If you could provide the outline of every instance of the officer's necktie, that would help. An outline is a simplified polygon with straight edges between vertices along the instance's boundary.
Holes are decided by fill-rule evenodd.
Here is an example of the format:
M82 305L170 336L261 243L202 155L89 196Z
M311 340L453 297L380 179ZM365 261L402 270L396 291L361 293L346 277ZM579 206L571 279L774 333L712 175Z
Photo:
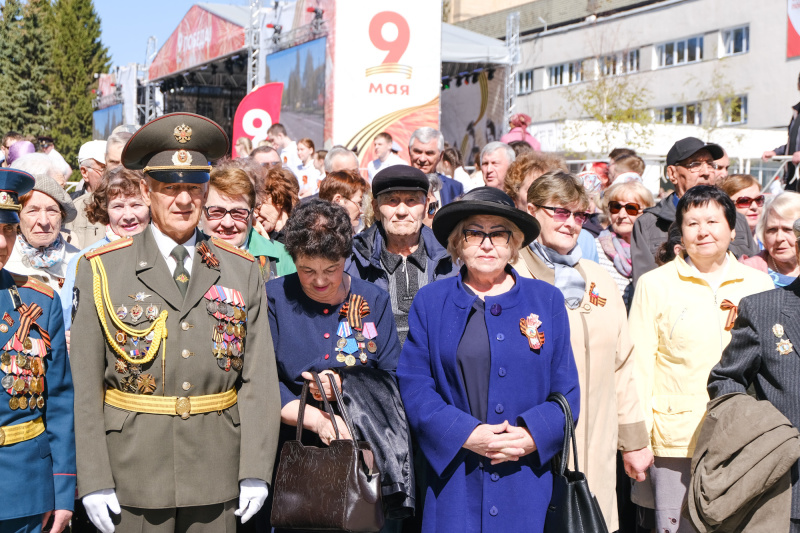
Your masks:
M176 260L177 264L173 274L173 278L182 296L185 296L190 276L184 265L184 259L188 256L188 251L185 246L179 245L174 248L170 254L170 256Z

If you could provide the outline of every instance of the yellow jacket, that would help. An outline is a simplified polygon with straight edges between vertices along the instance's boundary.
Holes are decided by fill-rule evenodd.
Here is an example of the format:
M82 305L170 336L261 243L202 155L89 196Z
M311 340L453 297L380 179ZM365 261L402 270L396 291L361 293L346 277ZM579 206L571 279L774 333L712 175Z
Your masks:
M737 306L742 297L773 289L774 285L768 275L740 263L729 253L722 282L716 291L681 257L642 276L637 283L629 319L629 329L633 340L636 365L635 381L645 409L645 418L654 455L661 457L692 457L700 427L709 399L706 388L710 370L718 362L731 337L725 326L730 311L722 307L724 299Z

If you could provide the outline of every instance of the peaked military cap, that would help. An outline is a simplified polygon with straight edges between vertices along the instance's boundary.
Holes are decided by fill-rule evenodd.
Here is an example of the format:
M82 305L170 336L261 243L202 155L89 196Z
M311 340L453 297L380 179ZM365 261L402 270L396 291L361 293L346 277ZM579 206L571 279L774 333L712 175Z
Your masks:
M122 163L125 168L142 171L154 179L166 183L205 183L209 181L210 161L218 159L227 154L229 144L228 137L218 124L202 116L186 113L175 113L162 116L151 121L138 130L128 141L122 153Z
M33 176L25 172L14 169L4 168L0 168L0 223L5 224L18 224L20 220L18 214L21 208L19 201L19 197L31 191L35 184L35 180Z

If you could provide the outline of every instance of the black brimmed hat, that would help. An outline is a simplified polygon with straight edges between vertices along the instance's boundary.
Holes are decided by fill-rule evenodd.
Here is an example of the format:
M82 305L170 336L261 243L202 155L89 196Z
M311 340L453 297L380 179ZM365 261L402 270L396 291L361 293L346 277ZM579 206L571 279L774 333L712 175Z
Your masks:
M129 139L122 153L122 163L125 168L142 171L154 179L166 183L205 183L209 181L210 161L223 157L228 151L228 137L218 124L202 116L186 113L173 113L158 118L144 125Z
M378 172L373 179L372 184L372 193L374 198L383 193L395 191L421 191L427 194L429 190L430 184L427 175L417 168L407 165L397 164L383 169Z
M724 156L724 151L722 147L713 143L705 143L700 139L693 137L687 137L676 142L670 149L667 155L666 162L668 166L674 165L690 157L702 149L708 150L714 160L718 160Z
M26 172L7 168L0 168L0 223L5 224L18 224L20 220L18 214L21 208L19 201L19 197L24 195L32 190L35 184L35 178Z
M446 247L449 236L461 220L474 215L493 215L503 217L514 223L524 234L523 247L528 245L538 236L540 229L538 221L531 215L516 208L514 202L507 194L500 190L492 187L478 187L463 195L461 199L450 203L441 208L435 215L432 225L433 232L440 244Z

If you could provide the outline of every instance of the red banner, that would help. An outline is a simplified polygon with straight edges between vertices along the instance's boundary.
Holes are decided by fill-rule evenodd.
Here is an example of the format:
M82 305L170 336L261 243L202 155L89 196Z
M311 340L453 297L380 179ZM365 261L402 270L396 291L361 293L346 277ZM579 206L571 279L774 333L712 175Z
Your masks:
M800 56L800 0L788 0L787 9L787 58L790 58Z
M245 28L218 17L195 4L188 12L179 25L159 51L150 67L148 72L150 80L158 79L233 53L245 48Z
M237 108L234 119L233 132L233 158L237 157L236 144L239 138L246 137L252 140L260 141L267 137L267 131L272 124L279 122L283 86L283 82L267 83L246 95Z

